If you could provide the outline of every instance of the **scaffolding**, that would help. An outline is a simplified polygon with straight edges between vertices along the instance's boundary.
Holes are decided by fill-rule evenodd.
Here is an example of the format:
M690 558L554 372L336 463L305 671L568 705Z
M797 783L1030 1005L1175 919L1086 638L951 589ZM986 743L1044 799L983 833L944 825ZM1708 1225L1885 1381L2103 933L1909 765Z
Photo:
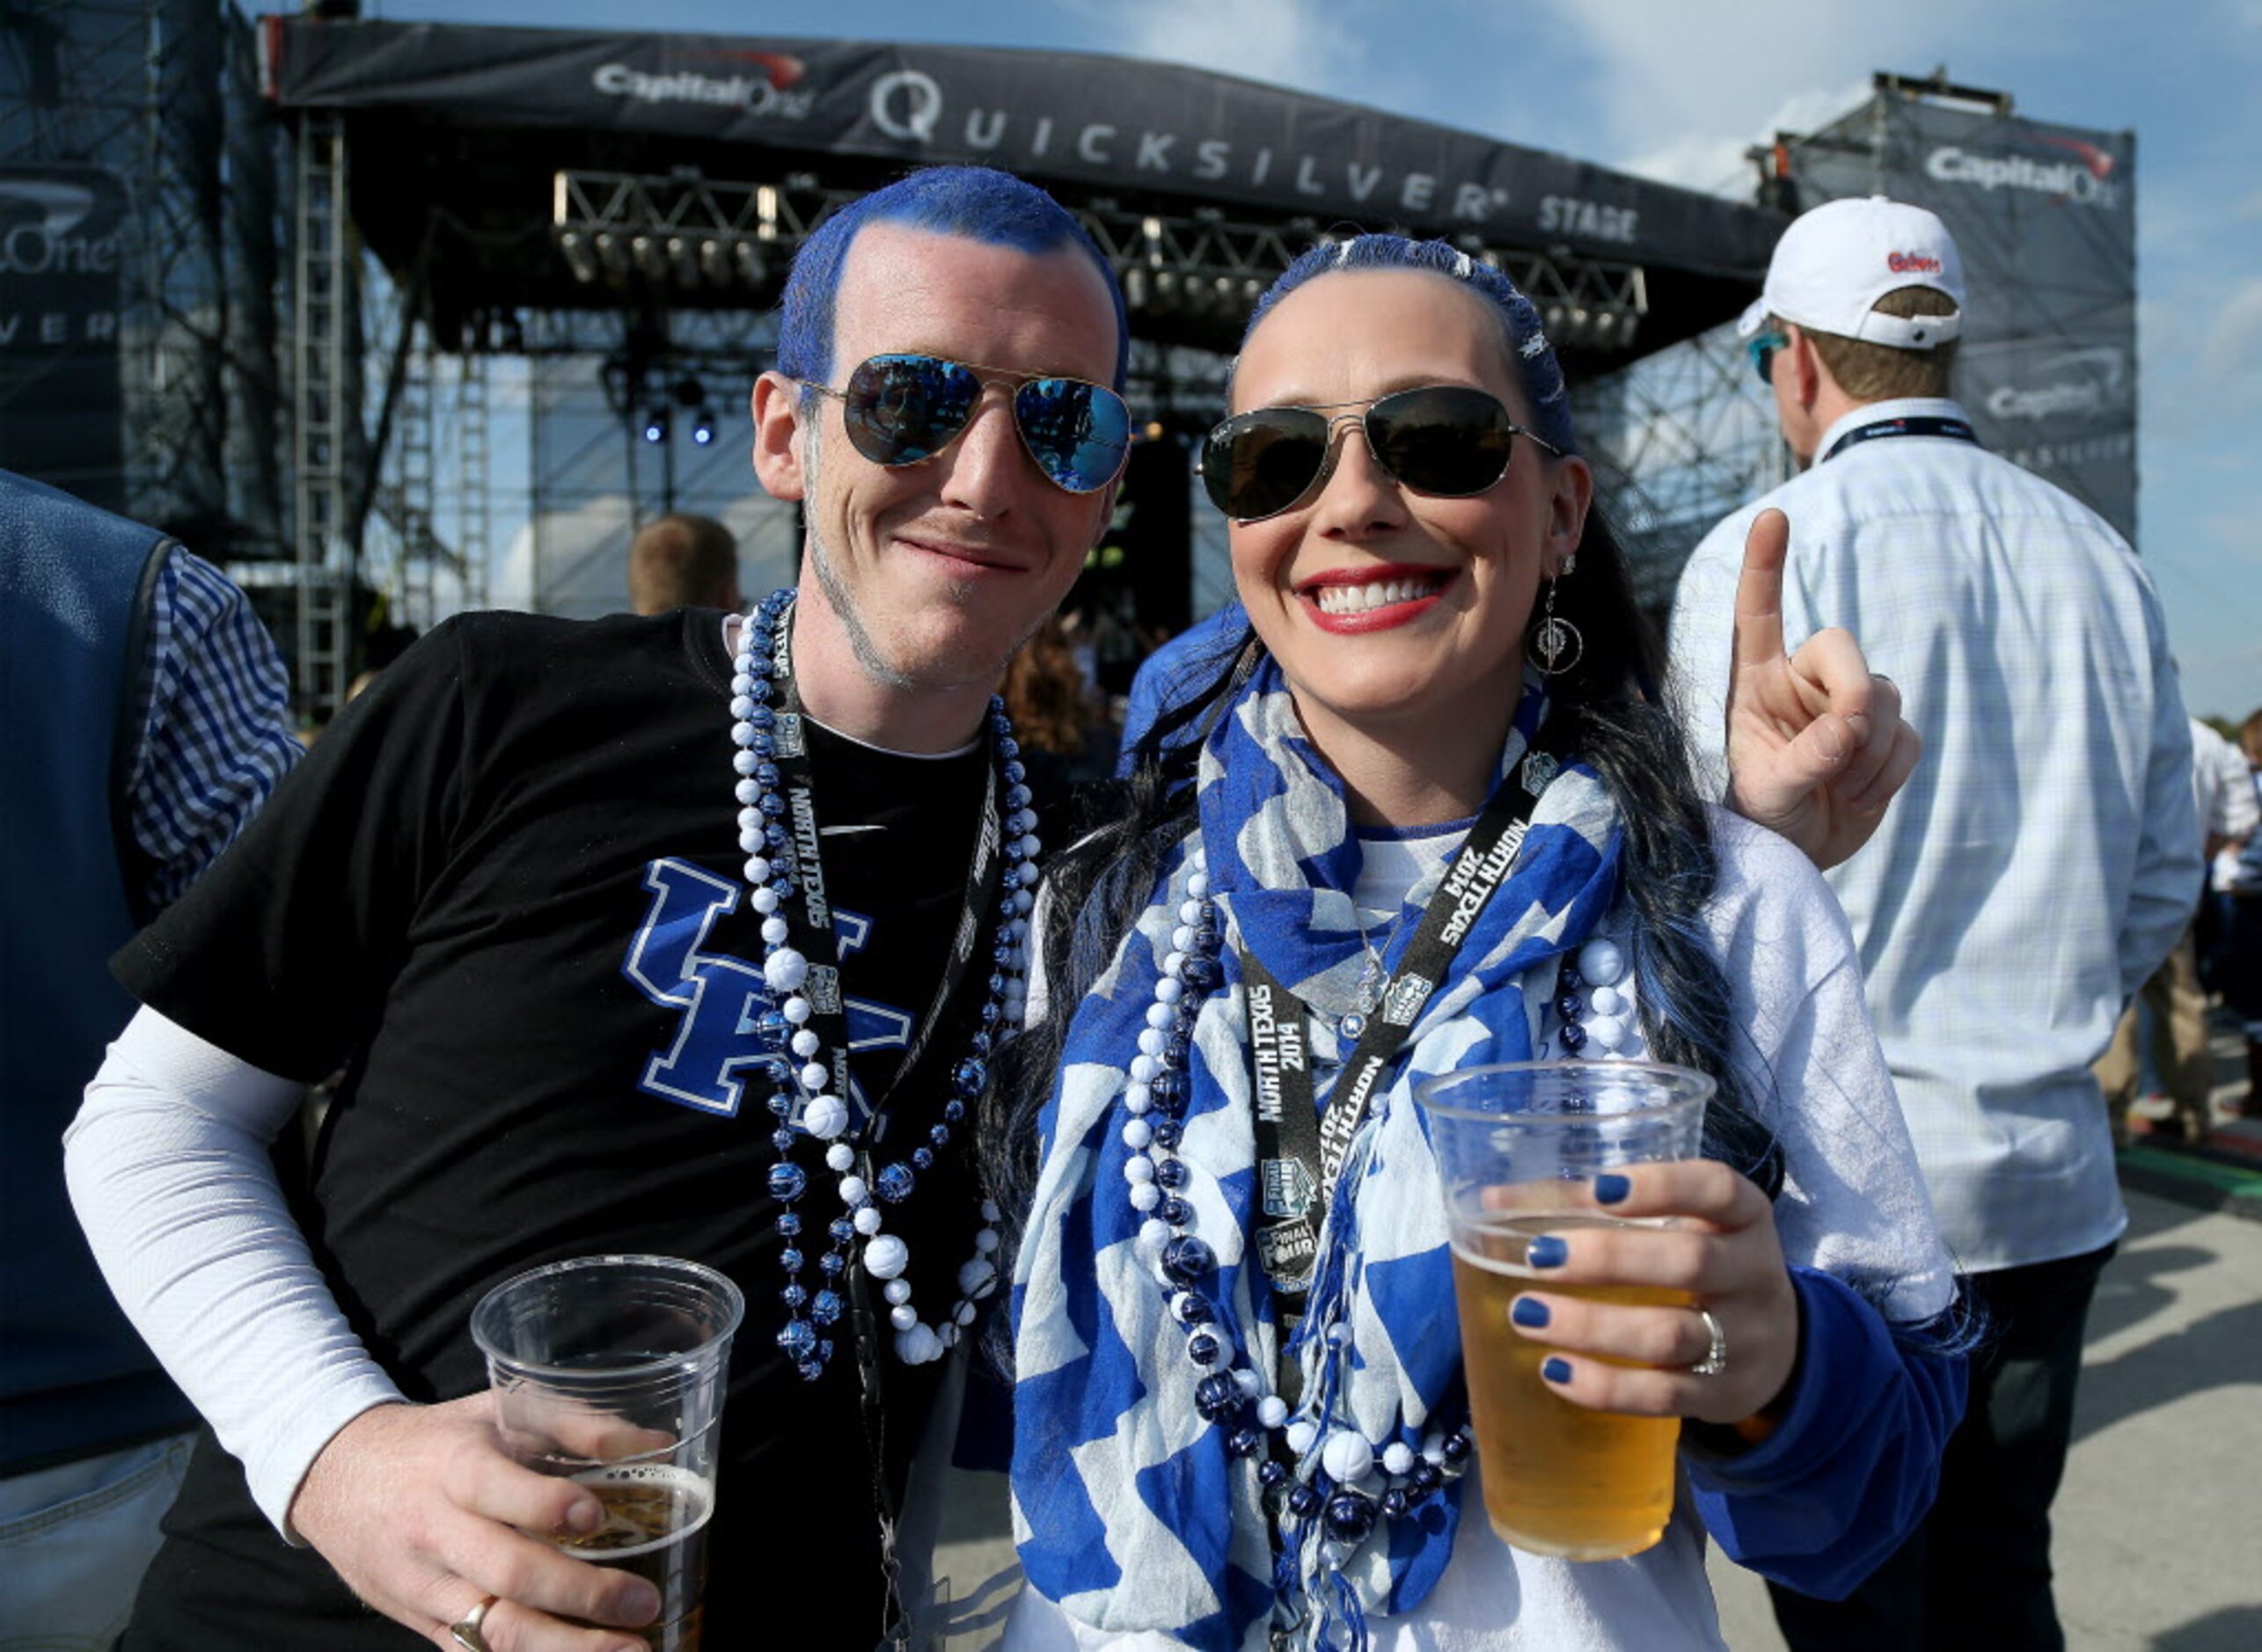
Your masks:
M352 565L347 493L349 434L359 423L348 372L347 321L355 299L355 263L349 252L346 201L347 157L343 122L335 113L316 111L303 116L297 134L292 355L296 700L302 715L326 716L343 703L348 662L346 599Z
M487 356L475 352L458 358L453 420L454 449L459 466L455 500L456 542L462 577L462 606L466 610L483 610L489 605L489 575L492 513Z
M117 335L123 424L119 473L72 479L86 492L173 533L216 561L275 556L283 550L276 424L277 366L275 355L275 172L279 126L259 94L252 30L238 11L219 0L11 0L0 9L0 164L18 170L84 164L112 173L128 194Z
M1669 608L1680 568L1698 541L1714 524L1788 478L1791 471L1771 399L1751 369L1744 347L1728 325L1645 356L1609 375L1573 387L1573 408L1583 450L1596 472L1598 506L1606 512L1626 554L1637 602L1661 621Z

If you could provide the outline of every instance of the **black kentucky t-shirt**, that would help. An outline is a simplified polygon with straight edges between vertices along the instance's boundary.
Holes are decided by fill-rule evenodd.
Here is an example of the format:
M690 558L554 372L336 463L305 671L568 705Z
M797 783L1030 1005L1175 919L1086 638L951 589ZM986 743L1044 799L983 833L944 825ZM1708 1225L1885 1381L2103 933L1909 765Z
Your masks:
M239 842L187 898L118 956L118 974L146 1004L259 1068L311 1082L348 1069L293 1204L323 1273L369 1353L419 1402L460 1397L485 1385L466 1317L483 1291L521 1269L570 1255L648 1252L702 1261L733 1277L749 1303L734 1354L710 1560L708 1646L758 1645L765 1611L818 1577L839 1646L870 1646L883 1612L875 1476L897 1474L924 1422L935 1367L907 1368L885 1351L884 1467L868 1451L853 1342L844 1321L827 1375L804 1382L775 1340L783 1320L768 1084L750 1075L763 940L742 880L721 614L581 622L485 614L438 627L340 716ZM987 939L916 1071L897 1073L958 932L992 763L985 747L933 760L876 752L818 730L809 752L858 1099L889 1098L875 1163L908 1155L940 1120L990 971ZM130 1648L407 1648L424 1643L355 1604L313 1553L288 1547L252 1506L236 1463L206 1445L168 1524L170 1540L139 1598ZM977 1223L965 1125L886 1224L910 1244L914 1303L932 1323L948 1312ZM816 1143L796 1151L811 1188L798 1209L817 1232L841 1210Z

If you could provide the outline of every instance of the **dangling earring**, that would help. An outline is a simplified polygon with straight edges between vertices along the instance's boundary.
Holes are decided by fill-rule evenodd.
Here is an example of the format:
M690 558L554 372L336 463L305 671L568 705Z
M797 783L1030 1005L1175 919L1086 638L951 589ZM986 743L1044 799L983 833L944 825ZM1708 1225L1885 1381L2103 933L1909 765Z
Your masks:
M1533 649L1537 657L1537 669L1545 676L1559 676L1573 669L1583 655L1583 639L1575 625L1555 615L1556 587L1562 575L1572 573L1576 558L1567 559L1559 574L1550 579L1542 618L1533 636Z

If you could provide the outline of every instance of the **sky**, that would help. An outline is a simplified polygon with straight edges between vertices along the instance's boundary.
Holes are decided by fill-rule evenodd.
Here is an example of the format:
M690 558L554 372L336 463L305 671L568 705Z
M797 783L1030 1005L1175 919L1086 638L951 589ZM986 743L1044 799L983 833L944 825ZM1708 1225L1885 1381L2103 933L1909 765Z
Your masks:
M2140 550L2158 586L2192 711L2239 720L2262 701L2262 0L2196 0L2152 11L2119 0L1896 0L1888 6L1838 0L1588 0L1574 4L1469 0L772 0L760 7L715 0L364 0L365 16L577 27L926 41L1107 52L1219 69L1546 149L1695 188L1748 195L1745 147L1781 129L1810 130L1863 100L1874 70L1923 75L1944 66L1954 82L2010 92L2028 117L2136 134L2140 383Z

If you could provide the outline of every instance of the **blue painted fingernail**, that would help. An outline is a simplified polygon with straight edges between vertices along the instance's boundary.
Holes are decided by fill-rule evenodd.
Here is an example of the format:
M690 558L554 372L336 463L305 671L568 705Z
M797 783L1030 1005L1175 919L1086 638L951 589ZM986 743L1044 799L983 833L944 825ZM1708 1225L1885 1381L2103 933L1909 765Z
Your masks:
M1556 1268L1565 1264L1568 1256L1567 1246L1562 1239L1552 1236L1541 1236L1532 1240L1527 1247L1526 1264L1534 1268Z
M1545 1380L1556 1384L1567 1383L1571 1379L1572 1371L1568 1361L1559 1357L1550 1357L1541 1363L1541 1373Z
M1598 1202L1604 1204L1613 1204L1622 1202L1630 1193L1630 1181L1624 1175L1613 1173L1606 1173L1596 1176L1594 1182L1594 1195Z
M1512 1320L1515 1325L1529 1328L1545 1327L1549 1321L1549 1312L1544 1304L1529 1297L1519 1297L1512 1306Z

